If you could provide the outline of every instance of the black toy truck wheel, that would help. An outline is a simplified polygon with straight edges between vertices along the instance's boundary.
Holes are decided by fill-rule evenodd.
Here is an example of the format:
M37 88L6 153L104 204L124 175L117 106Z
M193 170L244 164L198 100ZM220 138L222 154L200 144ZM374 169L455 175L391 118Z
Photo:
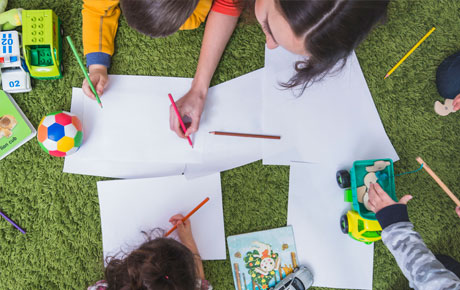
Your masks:
M341 216L340 221L340 225L341 229L344 234L348 234L349 227L348 224L348 219L346 214L345 214Z
M346 170L338 170L336 174L336 179L338 184L340 188L349 188L351 185L351 178L349 172Z

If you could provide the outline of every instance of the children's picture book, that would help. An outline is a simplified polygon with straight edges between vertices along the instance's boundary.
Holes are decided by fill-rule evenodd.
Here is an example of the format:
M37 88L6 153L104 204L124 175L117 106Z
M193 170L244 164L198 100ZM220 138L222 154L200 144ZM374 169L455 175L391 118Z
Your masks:
M238 235L228 237L227 240L236 290L265 290L274 286L293 271L297 266L297 253L295 243L293 230L291 226L280 228Z
M1 90L0 91L0 160L4 158L13 151L25 143L36 135L36 130L29 121L12 97L7 93Z

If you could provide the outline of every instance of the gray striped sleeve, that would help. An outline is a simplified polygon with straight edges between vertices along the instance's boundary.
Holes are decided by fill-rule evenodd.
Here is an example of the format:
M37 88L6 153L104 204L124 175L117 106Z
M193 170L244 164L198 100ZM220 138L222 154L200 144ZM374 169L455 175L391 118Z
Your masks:
M426 246L418 233L413 230L413 224L410 222L399 222L388 226L382 232L382 240L393 255L397 262L403 273L409 281L409 286L418 290L437 290L460 289L460 280L455 274L448 270L440 263Z

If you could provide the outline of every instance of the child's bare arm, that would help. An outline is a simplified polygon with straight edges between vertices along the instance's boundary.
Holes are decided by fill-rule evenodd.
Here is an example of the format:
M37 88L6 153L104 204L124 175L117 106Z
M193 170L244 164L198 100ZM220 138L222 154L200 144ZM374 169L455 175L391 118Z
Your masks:
M205 279L204 271L201 258L192 233L191 224L190 220L185 220L187 221L182 222L183 216L184 215L178 214L170 218L170 224L177 225L177 229L179 238L184 245L194 254L195 262L197 269L198 275L201 280Z
M187 115L192 120L191 124L185 133L181 131L179 121L172 107L170 111L170 128L180 137L184 138L197 131L204 106L208 89L213 75L216 69L225 48L236 26L238 17L226 15L215 11L211 11L208 16L197 69L191 88L188 93L175 103L182 117Z

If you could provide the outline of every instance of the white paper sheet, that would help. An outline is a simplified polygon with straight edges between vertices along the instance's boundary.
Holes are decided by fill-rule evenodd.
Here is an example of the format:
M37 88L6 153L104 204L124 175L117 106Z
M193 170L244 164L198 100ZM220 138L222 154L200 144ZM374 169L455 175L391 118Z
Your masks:
M149 231L157 227L168 230L172 227L168 219L175 214L180 213L185 216L207 197L210 197L209 201L190 218L194 238L203 260L226 259L225 239L224 228L220 176L218 173L188 181L184 176L175 176L159 178L106 181L97 182L100 207L104 257L115 255L121 250L128 252L136 248L145 241L144 235L140 231ZM177 231L170 235L177 238Z
M302 58L288 52L281 48L274 50L266 50L266 67L264 85L264 97L263 128L272 130L276 133L283 133L283 138L280 143L265 142L263 146L263 164L270 164L289 165L289 161L316 162L351 162L359 159L390 158L395 161L399 159L391 143L386 134L373 101L355 54L350 56L345 67L339 72L307 88L300 97L298 90L283 90L279 84L288 81L295 72L293 68L295 61Z
M188 177L194 177L227 170L262 159L262 139L211 135L208 131L217 131L262 134L269 134L272 132L263 132L261 119L262 115L262 89L261 85L263 74L263 68L255 71L218 85L209 89L206 104L198 132L196 138L205 140L203 159L203 163L187 164L185 174ZM271 140L271 142L278 142L278 140Z
M98 106L96 102L86 97L80 89L73 89L73 98L79 98L83 99L84 141L81 149L73 155L83 159L134 162L159 162L164 163L201 162L202 143L196 139L193 150L186 140L180 139L169 129L169 108L171 104L167 93L171 93L176 100L184 95L189 89L191 84L191 79L159 77L131 76L109 75L109 86L102 97L103 109Z
M288 207L288 224L293 225L300 264L305 265L313 271L314 281L314 286L335 288L372 289L373 267L373 245L368 245L351 239L348 235L341 232L339 219L350 208L352 204L344 202L344 190L339 188L335 180L336 171L342 169L350 169L351 163L346 168L339 165L334 165L299 163L291 163L290 172L289 198Z

